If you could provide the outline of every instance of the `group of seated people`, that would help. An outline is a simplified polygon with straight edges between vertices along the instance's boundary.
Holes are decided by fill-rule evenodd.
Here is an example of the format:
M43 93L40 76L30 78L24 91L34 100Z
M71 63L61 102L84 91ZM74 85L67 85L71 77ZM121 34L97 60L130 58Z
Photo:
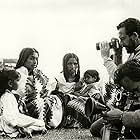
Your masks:
M80 65L78 56L73 53L66 54L63 58L63 71L58 76L54 77L54 81L50 82L48 77L43 74L41 70L37 69L39 53L35 48L26 48L22 49L15 67L13 68L2 67L0 70L0 134L6 136L13 138L24 136L31 138L33 133L36 132L43 135L48 129L63 128L80 127L89 128L93 137L101 137L105 140L114 139L136 139L140 138L139 132L140 128L140 122L139 124L140 116L139 114L140 110L139 96L140 90L140 60L135 57L122 64L118 67L115 66L107 51L108 44L103 42L100 47L105 66L110 70L109 74L113 77L113 81L105 85L106 89L105 93L103 92L102 87L99 87L98 83L100 80L100 76L97 70L93 69L85 71L82 78L80 76ZM136 33L132 35L139 38ZM134 51L139 45L140 43L135 46ZM124 24L118 28L124 28ZM132 21L135 19L129 19L128 21ZM134 55L140 56L136 52ZM112 98L113 102L109 102Z
M66 54L63 59L63 71L59 75L54 78L54 81L50 82L48 77L43 74L41 70L37 69L38 61L39 54L37 50L33 48L24 48L21 52L18 60L14 68L3 67L0 72L0 103L1 111L0 132L4 135L11 137L23 136L32 137L32 132L39 131L44 133L47 129L58 128L62 128L77 127L76 124L79 124L78 127L84 127L89 128L91 124L91 120L85 115L84 111L86 100L91 97L98 101L103 102L103 97L100 90L95 83L99 81L100 79L99 73L95 70L87 70L84 74L82 78L80 78L80 71L79 58L75 54L71 53ZM82 119L85 117L86 121Z

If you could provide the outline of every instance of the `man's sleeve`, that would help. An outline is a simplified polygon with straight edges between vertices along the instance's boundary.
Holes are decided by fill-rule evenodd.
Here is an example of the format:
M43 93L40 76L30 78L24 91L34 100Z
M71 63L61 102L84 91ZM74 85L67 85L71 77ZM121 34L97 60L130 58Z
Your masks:
M131 111L132 112L128 111L130 112L124 112L122 117L122 121L124 125L125 126L131 128L140 128L140 109L138 110L137 110L133 112Z
M113 61L111 58L108 58L104 59L104 65L106 68L108 72L110 78L114 79L114 74L117 68L117 66Z

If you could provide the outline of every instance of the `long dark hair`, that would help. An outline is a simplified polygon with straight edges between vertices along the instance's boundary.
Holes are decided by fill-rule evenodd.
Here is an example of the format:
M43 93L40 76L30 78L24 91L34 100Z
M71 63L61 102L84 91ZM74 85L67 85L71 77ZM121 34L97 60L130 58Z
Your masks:
M38 54L39 57L39 52L34 48L23 48L21 52L20 53L19 58L16 65L15 69L20 68L22 65L23 67L25 63L29 56L33 54L34 52Z
M63 70L64 76L66 81L68 82L69 75L68 74L67 67L67 63L70 58L75 58L78 64L78 68L75 78L74 82L78 82L80 78L80 69L79 60L78 56L73 53L70 53L66 54L63 58Z

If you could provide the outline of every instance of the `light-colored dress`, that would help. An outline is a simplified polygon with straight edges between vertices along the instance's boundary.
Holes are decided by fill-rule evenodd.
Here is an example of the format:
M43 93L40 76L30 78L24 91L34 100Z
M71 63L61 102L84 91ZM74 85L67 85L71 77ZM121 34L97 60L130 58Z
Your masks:
M19 133L15 127L17 126L27 128L25 129L29 129L39 131L45 129L45 123L42 121L20 113L18 109L18 104L16 99L14 95L8 90L6 90L6 91L0 98L1 115L0 116L0 131L11 137L16 137Z
M22 98L24 97L26 93L25 91L26 87L25 89L26 86L25 86L27 82L27 78L29 77L27 68L26 68L23 66L19 68L15 71L18 71L20 73L21 77L18 83L18 85L19 85L17 90L16 93L17 94Z
M52 82L48 82L47 88L49 91L50 94L52 92L50 91L56 90L54 89L59 88L57 90L63 93L69 94L73 92L74 90L74 88L75 82L71 82L70 84L70 82L66 82L64 75L64 74L62 71L61 73L54 78L53 78Z

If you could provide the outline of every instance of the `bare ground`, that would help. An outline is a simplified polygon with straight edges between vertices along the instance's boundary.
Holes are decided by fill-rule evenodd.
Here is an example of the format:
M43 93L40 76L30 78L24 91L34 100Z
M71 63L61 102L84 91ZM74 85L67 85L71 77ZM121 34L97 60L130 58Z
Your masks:
M48 130L46 134L42 135L37 134L32 136L31 140L101 140L98 138L93 138L89 130L90 129L56 129L52 130ZM11 138L6 138L0 137L0 140L7 140L5 139L9 140ZM27 138L16 138L16 140L27 140Z

